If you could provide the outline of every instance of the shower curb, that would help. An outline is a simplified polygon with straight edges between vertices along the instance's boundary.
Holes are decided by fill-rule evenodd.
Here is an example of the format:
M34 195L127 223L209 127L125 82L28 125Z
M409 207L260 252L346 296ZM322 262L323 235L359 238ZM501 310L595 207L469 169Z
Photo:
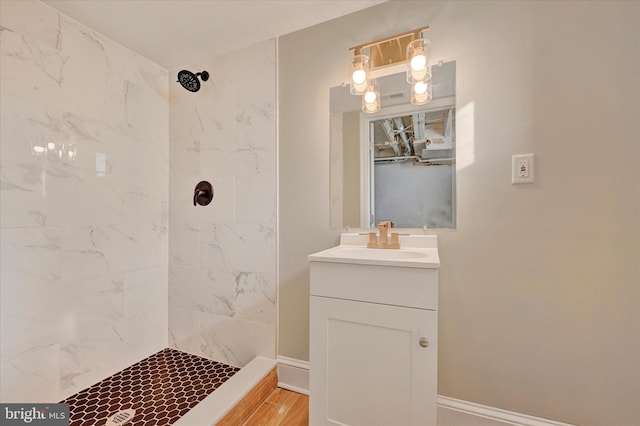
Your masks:
M173 426L196 426L215 425L219 422L257 385L276 367L276 360L263 357L256 357L236 373L214 392L207 397L194 407L177 421Z

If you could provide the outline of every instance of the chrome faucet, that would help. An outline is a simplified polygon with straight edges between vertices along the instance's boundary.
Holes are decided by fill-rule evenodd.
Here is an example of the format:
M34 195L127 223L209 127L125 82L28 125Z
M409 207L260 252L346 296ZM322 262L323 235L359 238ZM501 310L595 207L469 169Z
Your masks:
M378 223L379 237L379 241L375 232L369 232L369 241L367 245L368 248L375 248L398 249L400 248L399 241L399 236L397 232L391 233L391 239L389 242L389 229L394 227L393 222L389 221L385 221Z

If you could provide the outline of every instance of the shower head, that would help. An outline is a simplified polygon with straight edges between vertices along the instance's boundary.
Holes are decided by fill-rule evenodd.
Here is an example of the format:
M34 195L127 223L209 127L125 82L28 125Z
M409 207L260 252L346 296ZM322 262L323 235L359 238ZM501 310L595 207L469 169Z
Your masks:
M209 73L207 71L203 71L195 74L187 70L181 70L178 74L178 82L187 90L193 92L197 92L200 88L201 83L198 79L198 75L203 81L207 81L209 77Z

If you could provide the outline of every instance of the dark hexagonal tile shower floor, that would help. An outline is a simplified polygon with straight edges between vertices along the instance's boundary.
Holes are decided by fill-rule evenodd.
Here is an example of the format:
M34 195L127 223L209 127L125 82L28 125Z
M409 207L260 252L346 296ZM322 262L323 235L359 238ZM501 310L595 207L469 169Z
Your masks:
M172 424L237 372L238 368L173 349L167 348L111 376L92 386L77 393L61 402L69 404L70 414L70 426L104 426L107 420L121 412L120 418L116 417L113 424L144 426ZM134 416L128 419L124 411L130 409L136 410Z

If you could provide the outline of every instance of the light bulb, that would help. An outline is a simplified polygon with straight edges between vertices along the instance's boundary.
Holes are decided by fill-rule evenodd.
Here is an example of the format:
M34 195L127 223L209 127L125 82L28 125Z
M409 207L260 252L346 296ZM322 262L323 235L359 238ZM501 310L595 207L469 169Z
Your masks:
M380 108L380 95L378 83L376 80L370 80L367 82L367 86L362 98L362 108L363 112L368 113L372 113L377 112Z
M43 153L45 150L44 146L36 145L32 148L35 153Z
M364 97L365 103L370 104L374 103L376 101L377 97L376 93L373 91L369 91L365 93Z
M55 144L53 142L49 142L47 145L48 150L54 150L55 148Z
M412 70L416 71L424 69L426 65L427 61L426 57L423 52L424 51L416 49L416 54L412 57L410 62L411 68Z
M421 95L426 93L427 89L427 83L421 82L417 82L414 86L414 91L416 94L417 95Z
M357 69L353 71L352 78L353 83L358 85L364 83L366 80L366 72L362 69Z

